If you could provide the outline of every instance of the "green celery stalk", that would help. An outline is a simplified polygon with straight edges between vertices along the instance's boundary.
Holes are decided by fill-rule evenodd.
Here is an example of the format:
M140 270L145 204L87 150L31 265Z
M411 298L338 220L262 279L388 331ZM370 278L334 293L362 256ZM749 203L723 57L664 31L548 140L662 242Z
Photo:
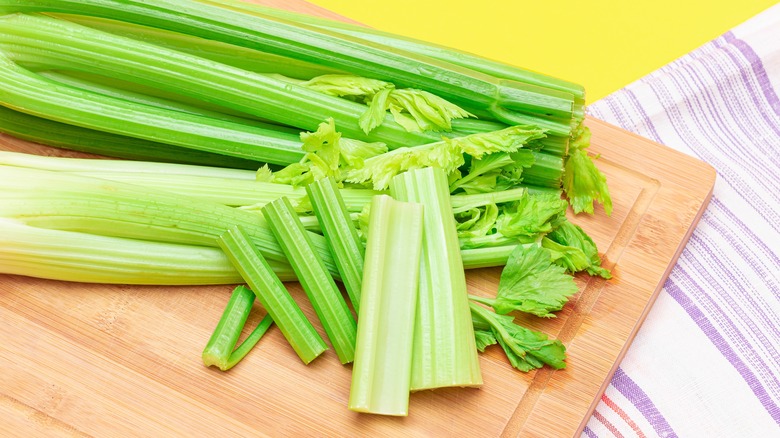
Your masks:
M0 106L0 133L5 133L21 139L59 148L132 160L150 160L162 162L205 165L244 169L256 169L260 164L256 161L186 148L92 130L40 118Z
M269 259L286 262L287 258L266 224L257 214L185 196L133 185L64 173L0 165L0 217L15 218L29 225L71 231L80 231L111 236L196 245L216 246L215 239L227 228L234 225L243 226L260 252ZM323 237L309 232L316 251L333 274L338 274Z
M266 315L244 341L236 348L237 343L255 300L255 293L244 286L237 286L234 290L217 325L201 355L205 366L216 366L223 371L230 369L240 362L257 343L273 323L271 315Z
M349 408L354 411L378 414L402 416L408 415L408 407L412 368L418 283L423 231L423 208L421 204L399 202L385 195L373 197L370 216L369 235L367 244L356 351L349 402Z
M330 249L346 290L356 314L359 314L360 300L360 292L362 287L363 263L365 253L364 248L335 180L331 178L324 178L309 184L306 188L306 192Z
M564 119L571 118L573 107L573 96L569 93L517 82L497 79L487 75L434 59L371 43L367 44L359 39L263 15L204 1L168 0L143 1L139 0L41 0L30 2L6 0L0 2L0 12L56 12L116 19L174 31L251 48L322 65L365 77L388 80L403 88L420 88L455 102L466 102L474 107L488 111L497 118L510 124L530 124L522 112L541 117L530 117L543 120L548 115Z
M453 386L480 386L482 382L467 296L465 277L457 237L455 221L450 203L447 175L439 168L425 168L405 172L393 178L391 185L391 195L398 200L422 203L425 209L424 220L424 237L422 254L417 318L415 324L414 361L412 373L412 390L417 390Z
M554 89L567 92L584 99L586 90L581 85L529 70L490 60L486 58L435 44L406 37L351 23L274 8L256 4L233 0L207 0L211 3L216 3L231 7L259 13L302 24L314 26L387 46L393 47L423 56L428 56L488 74L497 77Z
M307 80L317 76L343 73L338 70L286 57L180 33L138 25L126 22L79 15L56 15L57 17L99 30L121 36L147 42L173 50L187 53L244 70L260 73L274 73L297 79Z
M5 54L0 53L0 79L5 85L0 91L0 106L5 106L55 121L137 138L257 161L285 165L298 161L304 156L298 137L291 134L164 109L136 103L62 85L15 65Z
M249 235L239 226L233 226L219 236L217 240L220 246L252 290L303 362L308 364L326 350L327 346L290 295L263 257L255 248Z
M271 121L311 131L315 131L320 123L332 116L341 131L348 137L368 141L380 141L396 146L428 143L439 138L435 133L408 132L388 115L382 124L367 136L357 123L365 109L365 105L325 94L260 74L240 69L181 52L88 28L71 22L50 17L16 14L0 18L0 45L9 57L18 63L25 65L32 64L39 70L42 65L51 69L80 71L132 82L199 99ZM183 5L178 4L175 9L182 10Z
M311 234L304 229L288 198L282 197L264 206L262 211L279 244L287 257L323 326L342 364L350 363L354 360L357 325L345 301L328 270L312 245Z
M197 115L230 122L254 126L264 129L282 132L296 136L300 134L299 130L238 116L228 114L175 100L120 88L107 84L108 80L100 76L76 73L72 72L68 73L47 70L35 73L57 82L84 90L137 103L153 106L159 108L168 109L184 113Z

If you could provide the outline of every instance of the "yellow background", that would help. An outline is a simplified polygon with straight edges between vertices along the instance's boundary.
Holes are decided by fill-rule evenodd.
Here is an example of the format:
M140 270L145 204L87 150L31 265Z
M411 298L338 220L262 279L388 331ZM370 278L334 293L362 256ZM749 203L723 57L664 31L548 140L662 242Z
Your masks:
M777 2L773 0L706 1L702 0L617 1L601 0L514 1L414 0L309 0L314 3L375 28L446 45L583 84L588 91L588 101L592 102L662 66L725 32Z

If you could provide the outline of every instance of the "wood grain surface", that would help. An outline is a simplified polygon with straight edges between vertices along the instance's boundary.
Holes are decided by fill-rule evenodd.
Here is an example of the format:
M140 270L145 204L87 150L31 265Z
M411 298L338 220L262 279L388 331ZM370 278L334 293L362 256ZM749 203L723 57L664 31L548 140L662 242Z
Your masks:
M595 215L571 217L593 237L615 277L611 280L577 276L580 291L553 320L518 316L520 322L562 340L568 348L568 369L557 371L546 368L525 374L514 370L496 346L480 356L485 383L481 389L445 389L412 394L409 418L391 418L353 413L347 409L351 367L341 365L332 349L308 366L302 364L277 329L272 329L244 361L227 373L203 367L199 357L229 297L233 286L185 287L145 287L61 282L0 274L0 430L4 436L448 436L575 436L581 431L617 365L640 326L711 196L715 173L709 165L592 118L587 120L593 134L591 152L602 156L596 163L608 175L615 211L608 218L599 207ZM495 295L500 269L471 270L467 276L470 293ZM0 149L50 155L78 155L0 135ZM326 16L335 16L303 1L267 1L263 3ZM317 321L297 283L287 285L312 321ZM253 327L265 313L258 307L246 325Z

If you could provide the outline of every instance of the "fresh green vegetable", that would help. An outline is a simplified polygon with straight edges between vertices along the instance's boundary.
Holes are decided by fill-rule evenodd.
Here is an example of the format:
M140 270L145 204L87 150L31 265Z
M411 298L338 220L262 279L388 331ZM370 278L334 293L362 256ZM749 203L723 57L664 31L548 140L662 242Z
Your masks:
M341 362L345 364L354 360L357 329L355 320L349 310L343 297L312 243L309 232L304 229L292 205L287 198L282 197L264 206L262 211L272 231L293 268Z
M180 147L92 130L29 115L0 106L0 132L8 134L21 139L59 148L132 160L149 160L163 162L218 166L229 168L255 169L259 166L256 161Z
M325 178L314 182L306 187L306 192L330 249L341 278L356 314L359 314L360 298L360 292L362 287L364 248L336 183L332 178Z
M281 282L275 275L261 253L257 251L252 243L251 238L240 226L233 226L219 236L217 240L219 245L239 272L295 351L304 363L308 364L326 350L327 346L290 295Z
M416 390L450 386L480 386L482 382L472 326L470 320L464 271L458 244L456 227L449 199L449 190L446 175L441 169L431 167L405 172L392 179L391 192L394 198L402 201L422 203L424 207L424 231L417 314L415 322L415 333L411 389Z
M534 123L541 126L549 116L562 118L559 129L568 136L573 106L573 96L568 93L511 81L501 80L451 64L374 44L367 44L358 39L262 15L225 7L205 1L159 0L154 1L108 0L40 0L32 3L7 0L0 2L0 12L55 12L103 17L156 27L255 49L322 65L360 76L386 80L405 88L420 88L457 103L464 102L489 113L500 120L513 124Z
M274 322L270 315L266 315L244 341L236 347L237 343L248 317L255 299L254 292L243 286L238 286L234 290L217 325L202 354L202 360L206 366L217 366L220 370L225 371L233 367L244 358L257 343Z
M570 146L569 155L565 162L565 170L563 182L563 187L575 213L586 212L592 214L594 210L593 203L598 202L602 204L606 214L610 215L612 211L612 202L606 182L606 177L595 165L585 151L590 142L590 130L584 126Z
M516 247L510 255L505 267L501 274L497 295L495 299L471 296L472 300L493 307L498 313L505 314L516 310L533 314L542 317L554 317L553 312L560 310L571 295L575 294L578 290L572 276L566 274L565 269L552 262L550 254L547 250L534 245L522 245Z
M287 262L286 256L263 220L256 214L185 196L171 194L164 191L111 181L58 172L8 166L0 167L0 217L15 218L29 225L41 227L163 242L216 246L215 239L231 226L241 224L264 257L281 262ZM310 233L309 239L315 244L316 251L334 275L338 274L323 237Z
M513 367L526 372L541 367L546 364L556 369L562 369L566 367L565 358L566 360L565 348L559 340L551 340L543 333L534 331L513 323L514 317L507 315L498 315L475 303L470 303L475 332L480 347L484 348L497 342L503 349Z
M586 234L582 228L568 221L563 221L542 240L542 246L550 250L553 255L553 261L566 268L571 272L587 271L589 275L600 276L606 279L611 278L611 273L606 269L601 267L601 262L596 245L590 237Z
M417 296L423 233L423 207L419 204L399 202L385 195L373 197L371 211L358 329L356 353L350 392L349 408L354 411L388 415L407 415L413 361L412 356L415 333L415 317L418 300Z
M0 17L0 45L7 56L23 65L45 66L49 69L80 71L128 81L203 100L268 120L306 130L315 130L319 123L331 116L348 137L368 141L382 141L392 145L411 145L428 143L439 138L433 133L420 133L408 132L388 116L385 121L367 136L358 125L358 120L366 109L365 105L328 95L265 75L239 69L202 58L151 44L103 32L51 17L16 14ZM30 83L30 92L45 86L39 83ZM52 103L39 112L47 113L56 109ZM118 6L123 2L98 0ZM118 129L115 125L109 124L103 130ZM176 10L181 11L184 5L176 4ZM114 108L120 102L108 101ZM231 125L232 129L241 132L240 128ZM298 160L290 160L280 164L288 164ZM64 6L70 2L56 2ZM274 130L265 134L272 137Z

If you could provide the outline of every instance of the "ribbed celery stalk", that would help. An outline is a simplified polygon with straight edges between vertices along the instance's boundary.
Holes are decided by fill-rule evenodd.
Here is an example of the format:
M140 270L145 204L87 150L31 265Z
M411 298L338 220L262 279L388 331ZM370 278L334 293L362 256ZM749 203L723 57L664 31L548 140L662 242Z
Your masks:
M371 43L366 44L363 40L263 15L204 1L178 0L38 0L34 1L2 0L0 4L0 12L57 12L110 18L174 31L260 50L322 65L362 76L392 81L401 87L423 89L455 102L466 102L477 108L489 111L498 119L513 124L533 122L520 120L521 111L535 115L571 118L574 97L568 93L516 82L496 79L490 76L449 63Z
M208 2L221 4L233 8L237 8L303 24L314 26L387 46L396 48L420 55L433 57L448 62L498 77L554 89L571 93L579 98L585 98L585 90L581 85L570 82L518 67L512 66L458 50L410 38L355 24L255 4L234 0L208 0Z
M344 73L338 70L286 57L180 33L114 20L103 19L94 17L73 15L58 15L58 17L89 27L113 34L147 42L174 50L187 53L241 69L261 73L274 73L298 79L307 80L319 75Z
M215 238L232 225L243 226L260 252L269 259L286 262L286 256L263 220L256 214L197 199L133 185L58 172L8 166L0 166L0 217L15 218L29 225L71 231L82 231L103 235L197 245L216 246ZM338 274L323 237L309 232L317 254L334 274Z
M264 206L262 211L279 244L285 253L325 330L341 362L345 364L353 361L357 330L355 321L342 295L311 242L311 234L304 229L288 198L282 197Z
M0 105L59 122L152 141L263 162L285 165L299 161L304 155L297 136L286 133L148 106L62 85L15 65L5 54L0 53L0 80L4 85L0 90ZM0 16L0 24L5 19Z
M391 184L391 195L398 200L421 203L424 207L424 234L417 315L415 325L414 360L412 375L412 390L454 386L480 386L482 382L468 302L465 278L457 237L455 222L450 203L447 176L440 168L425 168L406 172L395 177Z
M217 111L203 108L178 101L143 93L139 91L133 91L112 86L111 81L97 75L81 74L77 72L64 73L64 72L47 70L35 73L62 84L108 96L146 105L192 114L235 123L254 126L268 130L273 130L297 136L301 134L299 130L263 122L253 119L227 114Z
M0 44L11 59L22 64L34 64L38 70L42 65L54 69L83 71L137 83L196 98L268 120L306 130L315 131L321 122L331 117L345 136L366 141L382 141L394 146L422 144L437 140L439 136L434 133L408 132L387 115L383 124L366 136L357 122L365 110L365 105L325 94L260 74L239 69L202 58L140 41L122 37L51 17L16 14L0 18ZM176 4L176 11L184 10L184 5ZM119 6L121 2L106 2ZM53 2L65 5L72 2Z
M232 293L223 313L202 354L203 363L207 366L216 366L223 371L230 369L240 362L257 343L273 323L273 318L267 314L240 345L236 347L237 342L245 325L255 299L255 293L244 286L237 286Z
M249 235L239 226L233 226L218 237L218 243L238 271L245 280L303 362L308 364L326 350L327 346L290 295L263 257L255 248L250 239Z
M423 219L424 212L421 204L399 202L385 195L373 197L371 208L359 321L355 362L353 368L349 405L350 410L377 414L407 416L411 379L415 321L420 261L422 247Z
M0 106L0 133L5 133L21 139L59 148L132 160L151 160L163 162L205 165L244 169L256 169L260 164L256 161L207 152L102 132L61 123L29 115Z
M324 178L306 186L306 193L328 244L346 290L356 314L359 314L360 298L360 293L362 285L364 248L335 180L331 178Z

